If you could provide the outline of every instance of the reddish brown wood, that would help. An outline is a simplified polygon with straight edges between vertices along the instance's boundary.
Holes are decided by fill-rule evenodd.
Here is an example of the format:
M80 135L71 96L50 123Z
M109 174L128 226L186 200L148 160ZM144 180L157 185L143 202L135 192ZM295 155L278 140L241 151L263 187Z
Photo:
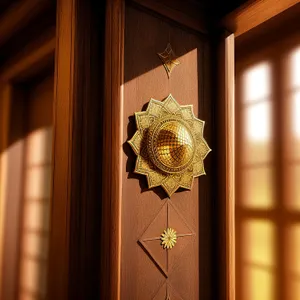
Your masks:
M28 50L20 55L12 57L9 61L5 62L0 74L0 80L6 82L13 80L23 80L27 78L31 77L47 64L52 62L54 57L56 41L55 33L52 29L47 31L43 37L38 39L32 43L28 45L22 46Z
M50 7L51 1L49 0L26 0L24 1L20 1L13 4L5 14L1 16L0 21L0 45L1 45L12 36L20 29L27 25L31 21L40 14L42 13Z
M103 185L102 242L103 251L102 260L102 274L108 274L102 277L102 298L115 300L120 299L120 265L121 229L120 225L121 211L121 192L122 188L121 175L122 140L123 126L122 118L123 100L123 71L124 27L124 13L125 5L123 0L111 0L107 2L106 14L105 67L105 91L104 104L103 147Z
M54 105L54 128L53 151L53 180L52 213L50 245L48 295L48 299L68 299L69 253L70 208L71 196L71 177L72 171L71 167L72 151L72 131L73 121L72 117L73 113L74 81L75 17L75 0L70 0L66 1L58 1L57 20L57 32L56 53Z
M219 79L219 86L217 103L218 111L217 115L218 131L217 151L218 155L217 166L218 164L218 196L219 218L219 226L220 234L219 247L226 250L219 254L220 260L219 270L220 290L220 299L235 300L235 208L235 156L234 152L235 144L235 118L234 85L234 34L229 35L224 35L219 45L219 57L218 61Z
M196 34L188 28L176 25L165 18L155 15L148 10L142 10L134 6L126 5L124 80L124 106L122 111L123 137L123 149L122 160L119 168L122 173L122 213L121 220L122 224L121 265L121 300L153 299L166 280L165 276L143 249L138 241L148 226L158 214L166 200L166 195L161 188L148 190L145 176L133 174L135 159L135 155L126 141L131 138L135 131L134 112L145 110L150 98L162 100L171 93L180 104L193 104L195 115L206 122L204 135L210 146L212 146L212 101L210 93L211 86L210 75L210 52L209 43L205 36ZM195 180L192 191L183 191L173 194L170 200L183 216L195 234L190 240L183 240L169 252L178 255L169 278L169 283L183 299L212 299L212 270L211 263L212 257L211 244L212 232L211 228L212 190L212 157L210 153L205 160L207 175ZM164 50L168 42L170 42L181 64L174 69L169 80L157 54ZM154 247L149 252L154 256L163 255L163 251L158 240ZM163 230L164 218L160 217L160 230ZM181 252L181 245L185 249Z
M259 25L267 21L283 12L296 5L300 2L299 0L260 0L256 1L250 0L242 6L226 16L221 22L221 26L226 28L229 31L235 33L235 36L238 37L249 31Z
M174 1L166 0L162 1L142 0L131 0L136 3L142 6L154 11L160 14L165 17L175 21L187 27L191 28L195 30L203 33L207 33L209 29L208 26L208 18L205 16L203 7L201 6L199 2L186 0L184 6L181 0L172 0Z

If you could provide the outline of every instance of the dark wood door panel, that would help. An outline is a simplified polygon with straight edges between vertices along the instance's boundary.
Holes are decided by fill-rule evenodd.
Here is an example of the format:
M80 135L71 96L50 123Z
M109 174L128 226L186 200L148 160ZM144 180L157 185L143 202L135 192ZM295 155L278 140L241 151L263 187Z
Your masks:
M210 249L211 239L211 187L212 175L210 154L205 161L205 167L207 175L194 180L192 191L180 190L168 199L162 188L148 190L145 176L133 174L136 157L126 141L132 137L136 129L134 117L134 112L145 110L150 99L162 100L170 94L182 105L192 104L196 116L205 121L204 136L210 146L212 141L211 133L212 123L210 87L210 45L208 39L204 36L182 27L159 16L133 6L127 5L125 11L124 93L123 122L123 136L122 195L121 226L121 299L141 300L160 299L165 300L168 289L171 299L195 300L200 299L210 299L211 265ZM159 243L138 242L144 236L152 225L156 233L163 232L167 210L172 215L173 224L179 231L186 226L195 234L179 241L172 250L164 250ZM157 53L164 51L169 42L181 63L175 67L169 79ZM169 251L169 257L166 263L166 251Z

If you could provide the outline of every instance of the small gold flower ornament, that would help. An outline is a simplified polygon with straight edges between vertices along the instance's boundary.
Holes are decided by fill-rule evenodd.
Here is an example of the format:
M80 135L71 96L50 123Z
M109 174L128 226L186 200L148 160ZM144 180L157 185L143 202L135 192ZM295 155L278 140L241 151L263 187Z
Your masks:
M164 249L172 249L175 245L177 241L177 234L175 230L171 228L167 228L161 235L161 245L162 245Z

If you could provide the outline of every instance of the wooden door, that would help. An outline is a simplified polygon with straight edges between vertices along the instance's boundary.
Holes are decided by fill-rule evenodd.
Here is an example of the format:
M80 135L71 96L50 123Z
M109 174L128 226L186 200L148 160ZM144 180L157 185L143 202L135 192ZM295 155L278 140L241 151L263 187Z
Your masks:
M107 124L104 130L104 142L104 177L104 203L107 196L117 198L109 210L113 217L114 227L107 227L107 235L114 236L116 245L113 245L112 239L110 259L115 259L114 270L110 269L115 289L109 299L153 300L180 299L186 300L207 299L212 298L211 282L212 270L211 263L212 221L211 217L212 197L212 156L208 155L204 162L207 175L194 180L192 191L181 189L169 198L161 187L148 189L146 177L134 173L136 156L127 142L137 130L133 113L145 110L151 98L162 101L170 94L182 105L193 105L195 116L205 121L204 137L212 148L212 104L210 80L211 52L208 36L190 27L171 20L162 14L131 3L126 2L123 16L125 21L120 30L124 35L124 49L121 45L121 61L123 61L123 69L111 69L112 82L120 74L121 86L116 85L116 93L121 89L117 101L119 106L109 107L106 102L106 113L110 115L108 122L115 122L116 126ZM184 237L179 238L175 247L169 251L162 248L160 240L152 237L159 237L167 227L173 227L179 233L185 233ZM174 69L169 78L158 54L164 50L170 44L180 63ZM109 138L113 146L110 152Z

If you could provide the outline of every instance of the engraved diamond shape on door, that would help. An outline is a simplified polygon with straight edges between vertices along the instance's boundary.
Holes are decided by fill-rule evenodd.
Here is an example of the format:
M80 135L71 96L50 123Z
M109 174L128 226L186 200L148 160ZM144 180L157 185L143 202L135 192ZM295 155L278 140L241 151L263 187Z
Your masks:
M183 300L177 292L170 284L166 283L164 283L159 290L153 299L154 300Z
M165 276L167 278L173 267L180 258L184 249L188 245L195 234L188 224L184 218L171 202L171 200L167 200L162 208L143 234L139 240L139 242L159 269ZM166 228L172 228L176 230L177 236L177 242L175 246L171 249L164 249L161 245L161 235Z

